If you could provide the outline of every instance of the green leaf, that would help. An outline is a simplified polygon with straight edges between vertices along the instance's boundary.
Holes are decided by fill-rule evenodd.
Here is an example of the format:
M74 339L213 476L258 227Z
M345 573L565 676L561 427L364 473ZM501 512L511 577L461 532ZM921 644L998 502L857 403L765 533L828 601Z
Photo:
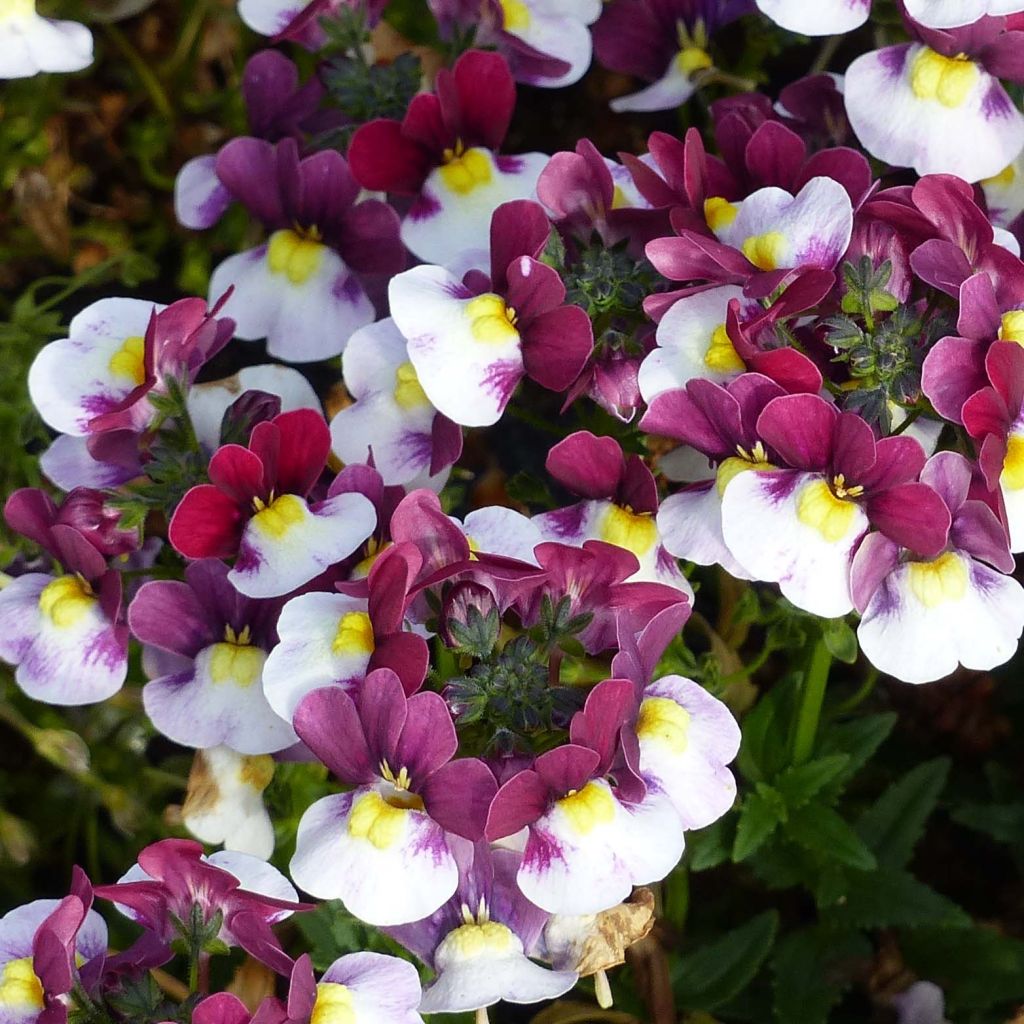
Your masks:
M845 784L867 763L891 732L897 720L896 713L886 712L831 725L824 731L816 752L820 757L837 753L848 754L849 762L830 784L831 795L837 796Z
M823 788L845 769L850 759L848 754L834 754L812 760L804 764L787 768L773 780L773 785L779 792L790 809L796 809L806 804Z
M764 783L758 783L757 788L746 796L741 807L735 842L733 848L733 858L737 863L752 855L769 838L784 819L786 814L785 804L778 792Z
M858 645L856 635L848 622L842 618L825 620L823 631L823 638L828 649L834 658L848 664L852 664L857 660L858 652Z
M762 696L752 710L744 718L742 727L743 735L738 761L738 767L745 778L752 782L768 781L778 774L787 763L789 755L788 740L797 675L792 675L779 682L766 694Z
M902 867L907 864L944 787L950 767L949 758L939 758L914 766L904 777L893 783L861 817L857 825L857 832L876 855L880 863L892 867Z
M786 836L805 848L828 859L857 869L867 871L873 870L876 865L875 857L851 826L832 808L815 803L796 810L790 815L785 828Z
M964 826L986 834L999 841L1017 846L1024 846L1024 803L1020 802L986 804L978 802L966 802L956 807L951 813L953 820Z
M958 905L902 870L884 867L871 873L857 872L847 874L843 901L827 910L828 922L847 927L870 929L875 928L937 926L959 928L970 927L971 919Z
M699 872L718 866L730 859L735 840L736 824L736 815L727 815L707 827L688 834L686 842L687 863L692 871Z
M947 1000L947 1012L951 1019L961 1020L958 1012L988 1007L1000 1003L1024 999L1024 942L984 928L956 929L941 928L910 931L901 937L901 949L908 964L921 976L933 981L944 989Z
M678 1004L685 1009L710 1011L736 996L753 980L774 944L779 921L777 912L773 910L759 915L744 925L727 933L719 939L688 954L675 964L672 971L672 986Z
M872 954L871 944L858 932L815 927L792 933L778 943L773 960L774 988L774 1013L777 1024L825 1024L830 1010Z

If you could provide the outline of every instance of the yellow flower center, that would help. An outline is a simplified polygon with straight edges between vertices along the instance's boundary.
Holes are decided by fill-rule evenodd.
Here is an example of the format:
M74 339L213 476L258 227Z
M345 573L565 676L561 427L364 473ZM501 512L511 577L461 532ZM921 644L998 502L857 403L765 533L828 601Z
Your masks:
M815 480L804 486L797 498L797 516L800 522L814 529L829 543L837 543L847 536L856 517L857 506L853 502L836 496L825 481Z
M935 100L947 108L957 108L965 102L977 82L979 75L978 67L964 55L946 57L924 46L913 60L910 70L910 87L918 99Z
M371 538L366 545L366 556L356 565L352 571L352 579L359 579L365 578L369 573L379 556L389 547L391 542L380 543L376 538Z
M0 0L0 22L9 18L28 18L35 14L36 10L36 4L35 0Z
M59 628L69 628L75 626L90 612L97 602L89 583L77 575L65 575L54 580L45 586L39 596L39 609Z
M461 195L467 195L479 187L490 183L493 176L493 166L491 154L487 150L477 147L464 150L460 141L454 149L445 149L443 156L444 162L439 171L442 180L449 191Z
M335 636L332 643L332 653L340 655L371 654L375 647L373 628L369 615L365 612L350 612L343 615L339 621Z
M429 401L419 381L415 368L411 362L406 361L397 368L395 374L395 385L393 393L395 401L401 408L409 410L429 405Z
M998 333L998 339L1005 341L1014 342L1024 347L1024 310L1014 310L1002 314L1001 323Z
M738 354L727 332L725 325L721 324L714 329L709 346L705 354L704 361L707 368L715 372L722 373L742 372L746 367L744 362Z
M466 923L450 931L443 941L445 961L452 953L457 959L468 960L487 955L500 955L516 949L519 944L517 939L508 927L498 922L488 920L481 923Z
M688 732L690 720L690 713L673 699L662 697L648 697L641 703L637 723L637 735L642 740L659 742L669 747L673 753L680 754L684 753L688 745Z
M514 32L525 30L530 25L530 13L527 4L521 0L500 0L503 17L503 29Z
M1017 176L1015 168L1013 164L1009 164L998 174L982 180L980 184L983 186L991 186L1003 188L1008 188L1013 184Z
M284 229L275 232L270 238L267 251L267 261L270 271L275 274L284 274L293 285L301 285L311 278L319 270L326 248L320 241L315 230L305 237L294 230Z
M242 783L251 787L258 792L264 791L272 779L275 771L275 762L269 754L244 756L239 767L239 778Z
M679 51L675 58L675 64L677 69L688 77L697 71L712 67L714 62L705 50L697 46L686 46Z
M423 802L414 794L406 793L404 799L386 800L376 789L359 797L352 806L348 823L348 832L352 837L364 839L380 850L388 849L397 843L404 835L410 810L422 810Z
M1015 491L1024 488L1024 435L1018 434L1011 434L1007 440L1007 448L1000 480L1001 486L1008 490Z
M786 241L785 237L780 231L770 231L763 234L749 237L743 241L741 248L744 255L755 266L764 271L777 270L781 265L785 255Z
M338 983L320 982L317 986L316 997L309 1024L356 1024L357 1018L352 1003L352 995L347 986Z
M45 1003L43 985L34 971L32 957L26 957L7 962L0 973L0 1007L15 1008L20 1011L30 1009L36 1011L44 1010Z
M640 558L652 549L657 540L657 526L651 513L635 513L630 508L612 504L607 509L603 517L599 532L600 539L606 542L628 550Z
M519 334L516 328L517 316L515 309L507 306L505 300L499 295L492 293L485 293L465 303L465 314L471 321L471 333L477 341L485 343L505 344L519 340Z
M749 471L761 472L770 470L774 468L768 461L763 445L759 440L749 452L741 446L737 446L737 456L730 457L722 461L717 468L716 479L716 488L720 497L724 494L726 488L731 481L742 472Z
M256 513L251 520L261 531L276 540L280 540L295 526L304 521L306 514L305 507L301 499L293 495L285 494L273 499L267 504L257 497L253 502Z
M209 662L210 677L213 683L218 684L228 683L241 688L247 688L260 680L266 653L260 648L241 642L226 641L213 645Z
M911 592L925 607L932 608L948 602L960 601L966 593L968 582L968 572L963 560L953 552L947 552L937 558L927 562L914 562L909 565L909 580Z
M564 814L573 830L580 835L587 835L600 825L607 824L614 820L615 813L614 798L607 788L595 781L590 781L579 791L573 791L557 801L556 805Z
M114 376L130 379L135 386L141 385L145 379L144 356L144 338L140 336L132 336L125 339L121 347L111 356L108 365L109 369Z
M706 222L712 231L717 231L730 225L735 221L739 211L739 204L733 203L722 197L710 197L705 200L703 210Z

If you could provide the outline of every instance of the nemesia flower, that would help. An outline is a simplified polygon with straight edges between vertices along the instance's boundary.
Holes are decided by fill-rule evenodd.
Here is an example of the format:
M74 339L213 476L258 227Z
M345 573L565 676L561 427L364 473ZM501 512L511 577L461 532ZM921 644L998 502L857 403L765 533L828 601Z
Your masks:
M345 593L306 593L293 598L284 606L277 624L280 640L271 653L264 672L266 698L278 714L290 721L303 697L317 689L334 685L354 694L369 671L386 667L396 672L408 694L416 692L427 673L429 654L424 638L405 630L405 618L408 593L421 568L422 559L414 544L399 542L383 551L371 566L366 583L367 597L358 597Z
M238 593L230 581L228 566L216 559L202 559L187 566L184 580L157 580L143 584L129 607L128 618L133 633L141 642L174 656L174 671L154 679L143 688L143 705L155 727L177 743L201 749L223 744L243 754L262 754L283 749L297 742L289 724L272 710L263 693L262 671L268 653L277 639L274 627L281 601L254 601Z
M1024 551L1024 347L1012 340L994 343L989 349L984 362L989 385L976 392L963 405L962 414L965 427L980 449L979 461L981 470L991 491L998 491L1001 497L1009 533L1010 551Z
M245 24L258 33L278 39L292 40L311 50L319 49L327 39L320 23L321 19L330 18L344 8L360 9L367 15L370 28L376 24L385 5L381 0L238 0L238 13Z
M606 5L593 30L595 51L601 64L618 72L634 75L653 83L639 92L613 99L609 105L616 112L674 109L687 101L703 80L713 75L713 60L707 52L709 37L720 28L753 9L749 0L671 0L667 3L655 0L614 0Z
M401 226L401 240L419 259L436 264L451 264L467 253L482 251L486 255L492 214L503 202L532 196L547 157L539 152L505 157L497 152L507 133L515 103L515 86L505 61L497 54L471 50L462 55L451 70L438 71L434 92L415 95L402 122L379 118L360 127L354 134L347 154L353 174L365 189L416 197Z
M546 540L580 545L587 540L599 540L628 550L639 560L640 570L629 578L635 581L657 581L679 588L692 599L692 591L675 561L663 547L655 518L658 508L657 486L653 476L639 455L624 456L616 440L581 431L570 435L552 448L546 460L546 470L564 486L584 498L581 503L535 516L533 521Z
M550 225L539 204L521 200L502 205L494 214L491 227L491 276L469 274L465 284L441 267L419 266L393 278L388 291L393 320L408 342L410 358L424 392L437 409L455 422L474 427L497 422L520 380L526 375L551 391L563 391L576 379L593 347L593 333L589 316L578 306L564 305L565 289L556 271L538 260L550 233Z
M264 50L253 55L248 61L242 75L240 90L245 101L251 135L273 142L289 136L301 139L304 128L310 124L325 91L316 75L300 87L297 67L286 57L275 50ZM212 227L231 204L232 194L216 175L217 154L206 154L187 161L180 169L175 181L175 216L183 226L198 230Z
M227 850L241 852L266 860L273 854L275 842L273 825L263 801L263 793L274 775L274 761L267 755L241 755L225 745L196 751L190 773L187 793L182 809L182 821L191 834L204 843L224 846Z
M522 1004L557 998L575 986L578 976L574 971L554 971L533 962L548 915L527 899L515 882L520 856L511 850L490 848L484 843L458 843L456 850L459 867L459 886L452 898L429 917L415 923L384 929L434 970L435 977L425 990L419 1009L425 1013L451 1013L477 1010L480 1021L487 1022L486 1008L500 1001Z
M911 167L920 174L952 173L972 182L1000 173L1020 152L1024 142L1024 119L998 79L1024 80L1024 64L1020 63L1021 42L1017 31L1004 31L1005 18L992 18L957 30L926 29L907 23L916 41L884 48L858 57L846 71L844 92L848 117L859 141L874 156L898 167Z
M453 759L459 744L448 707L439 695L428 691L406 698L399 678L387 668L372 672L362 684L355 700L338 687L318 690L303 699L293 720L299 736L342 782L357 788L316 801L302 816L290 870L299 887L321 898L340 898L352 914L374 925L403 924L432 914L455 892L459 878L450 833L473 841L482 838L485 815L497 786L485 763L473 758Z
M175 921L187 923L198 917L205 925L221 914L221 926L215 937L229 946L239 946L277 971L290 962L273 935L269 926L309 907L296 902L295 890L278 870L264 861L239 852L219 851L205 857L200 843L182 839L163 839L141 850L136 864L115 884L95 887L96 896L113 902L120 911L166 944L178 937Z
M306 499L325 466L331 435L321 415L301 408L255 426L246 449L236 444L222 446L213 456L209 468L210 484L199 484L186 493L171 518L168 535L173 547L187 558L237 557L227 579L244 596L265 598L285 595L349 555L372 531L376 517L371 503L360 494L340 493L310 505Z
M93 40L91 32L83 25L72 21L62 21L45 18L38 14L35 0L6 0L0 15L0 78L12 79L30 77L42 72L75 72L87 67L93 62Z
M939 554L946 543L950 515L936 492L915 479L926 461L920 442L900 435L876 440L869 425L854 414L841 412L816 395L789 395L772 399L758 417L756 430L766 446L780 457L781 467L740 474L727 485L721 500L723 537L731 552L755 578L778 583L784 595L797 606L820 616L837 617L853 608L849 578L850 562L870 524L897 543L913 544L930 557Z
M954 671L958 664L981 670L991 669L1012 657L1024 626L1024 588L1006 573L1013 572L1014 561L1008 550L1005 530L987 503L969 497L973 472L967 460L953 451L934 454L921 472L921 480L942 497L952 521L948 542L939 553L918 551L912 540L906 549L879 533L869 535L856 553L852 570L852 594L862 617L857 634L862 650L877 668L907 682L921 683L939 679Z
M104 529L90 528L89 523L64 510L83 510L74 491L60 509L39 489L22 489L11 494L3 511L9 527L36 542L60 566L60 575L31 572L14 578L0 592L0 658L16 667L15 681L29 696L46 703L71 706L94 703L115 694L125 681L128 665L128 629L120 620L122 585L120 574L110 567L103 548L110 550ZM90 502L91 515L104 506Z
M389 318L359 329L351 338L343 356L342 369L346 388L355 401L339 411L331 422L332 450L344 464L371 460L386 485L429 486L439 490L447 479L449 466L457 460L462 451L462 430L434 408L419 383L415 368L410 361L406 339Z
M274 144L245 136L231 141L216 156L216 174L224 186L272 234L264 244L228 258L215 269L210 282L211 296L234 289L223 310L236 321L236 336L245 340L267 338L269 354L294 362L321 360L341 353L352 332L375 319L375 311L356 273L394 273L405 265L406 257L398 235L398 216L388 204L370 198L357 203L359 188L342 156L328 149L300 159L297 143L290 136Z
M498 790L487 816L486 836L492 843L528 830L516 881L527 899L553 914L593 914L616 904L629 895L633 886L662 878L677 863L683 848L683 835L678 818L668 802L643 800L645 788L620 748L619 734L636 708L634 686L629 680L611 679L597 685L588 696L584 710L572 717L569 742L537 756L532 766L513 775ZM614 765L615 785L608 781Z
M41 899L15 908L0 918L0 1013L5 1024L64 1024L68 1019L69 993L76 984L95 978L107 952L107 928L102 918L92 909L92 889L82 870L75 867L69 894L62 899Z

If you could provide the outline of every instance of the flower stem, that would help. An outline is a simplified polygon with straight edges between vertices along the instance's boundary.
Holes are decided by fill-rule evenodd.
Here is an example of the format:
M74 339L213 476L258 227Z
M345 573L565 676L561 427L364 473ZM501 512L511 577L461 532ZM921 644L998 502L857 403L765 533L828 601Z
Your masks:
M803 680L793 735L792 748L792 764L797 765L804 763L810 758L816 738L832 656L823 637L819 637L811 653L810 660Z

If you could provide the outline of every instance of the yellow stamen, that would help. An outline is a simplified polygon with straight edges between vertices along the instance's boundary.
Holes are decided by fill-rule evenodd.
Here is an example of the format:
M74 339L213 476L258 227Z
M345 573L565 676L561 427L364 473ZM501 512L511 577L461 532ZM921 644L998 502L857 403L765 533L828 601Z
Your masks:
M519 334L516 328L517 316L515 309L507 306L503 297L493 293L485 293L465 303L465 314L471 321L471 333L476 340L485 343L507 344L518 340Z
M675 63L678 70L688 77L696 72L713 66L713 61L705 50L697 46L688 46L681 49L675 58Z
M460 141L454 150L444 150L444 163L439 169L440 176L448 190L460 195L467 195L479 187L487 185L491 182L493 175L493 163L491 154L487 150L477 147L464 150Z
M527 29L530 23L530 12L526 3L521 0L500 0L503 17L503 27L506 31L517 32Z
M258 647L227 642L212 645L209 663L210 678L214 684L228 683L244 689L248 688L261 679L263 665L266 659L266 653Z
M352 837L365 839L377 849L387 849L396 844L405 833L410 808L394 806L376 791L371 791L361 796L354 802L349 816L348 831ZM422 809L422 801L418 808L413 809Z

